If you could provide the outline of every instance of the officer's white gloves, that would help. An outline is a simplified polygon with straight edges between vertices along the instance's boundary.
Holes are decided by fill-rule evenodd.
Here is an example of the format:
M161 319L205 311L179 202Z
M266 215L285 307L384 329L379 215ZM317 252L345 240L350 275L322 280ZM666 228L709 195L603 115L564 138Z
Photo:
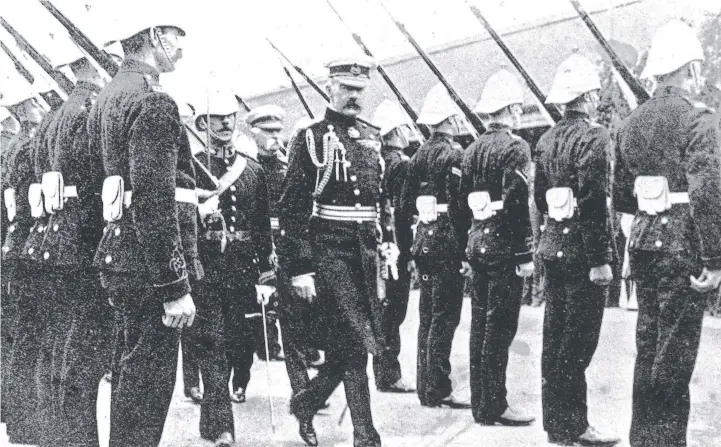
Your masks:
M589 279L596 285L604 286L610 284L613 279L613 274L611 268L609 264L604 265L599 267L595 267L591 268L589 275Z
M718 288L721 283L721 270L709 270L706 268L704 268L699 278L692 276L690 278L691 283L691 287L695 290L699 292L707 292Z
M262 304L264 306L268 305L270 297L275 293L276 289L275 287L267 285L256 285L257 301L258 304Z
M205 220L209 216L215 213L219 210L219 196L214 196L203 202L198 205L198 210L201 220Z
M472 274L472 269L470 265L467 261L462 261L462 266L460 270L458 271L465 277L470 277Z
M398 259L400 255L400 251L395 243L384 242L381 246L380 251L380 255L383 261L383 279L390 279L397 280L399 276L398 269Z
M314 278L312 274L304 274L292 278L291 282L297 296L308 301L310 303L312 303L313 299L316 295L316 292Z
M192 326L196 312L196 307L190 294L187 294L177 300L163 303L165 314L162 318L163 324L168 327L179 328Z
M522 278L526 278L531 276L534 273L535 267L533 262L529 262L516 266L515 272L516 270L516 275Z

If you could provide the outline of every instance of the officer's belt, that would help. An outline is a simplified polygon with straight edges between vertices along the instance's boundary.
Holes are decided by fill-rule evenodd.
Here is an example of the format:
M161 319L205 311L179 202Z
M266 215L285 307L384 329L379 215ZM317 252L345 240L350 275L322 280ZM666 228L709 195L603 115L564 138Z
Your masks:
M251 231L237 230L233 232L229 232L222 230L209 230L204 232L204 239L211 241L222 241L224 236L227 240L227 242L247 242L252 240L252 235Z
M449 209L449 205L447 204L436 204L436 212L439 213L448 213Z
M175 202L187 203L192 204L198 206L198 200L196 192L194 189L180 188L175 188ZM132 201L132 190L124 191L123 198L123 205L127 208L131 205Z
M377 218L377 210L375 206L341 206L320 204L314 201L313 208L313 215L322 219L336 221L345 221L366 222L375 221Z
M270 222L271 228L272 230L276 230L280 229L279 218L275 217L270 217Z

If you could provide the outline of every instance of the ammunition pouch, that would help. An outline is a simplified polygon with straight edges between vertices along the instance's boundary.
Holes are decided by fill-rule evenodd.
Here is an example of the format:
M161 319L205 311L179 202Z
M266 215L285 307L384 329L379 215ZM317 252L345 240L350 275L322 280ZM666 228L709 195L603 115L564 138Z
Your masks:
M561 221L569 219L573 217L575 209L577 205L572 189L567 187L557 187L549 189L546 193L546 200L548 207L548 216L557 221Z

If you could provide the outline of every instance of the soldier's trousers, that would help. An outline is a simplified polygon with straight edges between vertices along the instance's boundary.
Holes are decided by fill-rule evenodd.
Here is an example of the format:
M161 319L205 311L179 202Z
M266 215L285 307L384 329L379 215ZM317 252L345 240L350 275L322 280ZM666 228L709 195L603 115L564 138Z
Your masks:
M3 330L8 330L8 335L12 341L8 346L2 345L3 352L7 351L7 370L2 379L2 398L8 437L13 444L37 444L40 425L35 384L33 380L36 362L45 325L45 319L40 317L39 311L40 303L39 294L44 289L41 279L34 277L38 268L23 261L13 261L12 272L2 272L7 285L8 300L15 304L14 315L7 328L4 313L2 322Z
M278 289L281 305L280 319L283 331L282 342L285 358L286 369L293 394L296 394L302 390L307 388L310 381L305 358L305 353L311 344L308 335L310 324L310 306L308 302L295 297L289 286L289 279L278 269L277 273L279 285Z
M162 320L164 309L161 301L151 288L134 285L134 278L116 275L110 280L106 279L107 291L114 308L118 338L115 353L115 369L112 380L110 447L156 447L160 442L167 413L175 385L180 330L163 326Z
M630 442L633 447L660 447L685 446L690 406L690 394L689 387L699 348L704 312L709 293L699 293L690 288L689 275L698 276L702 269L702 264L683 253L676 254L645 252L632 252L631 257L631 270L636 283L636 290L639 307L636 334L637 355L634 372L632 416Z
M99 382L108 369L113 351L113 315L99 280L98 272L90 271L53 269L49 275L52 279L52 300L44 312L51 315L36 366L36 380L43 424L40 446L99 446L96 412L96 405Z
M470 381L472 410L475 420L494 418L502 414L507 408L506 370L508 365L509 349L517 331L522 297L523 280L515 274L515 266L512 262L498 265L473 264L473 286L470 340Z
M602 322L605 303L604 287L598 286L589 280L589 268L582 263L578 264L544 260L545 272L545 291L546 303L543 328L542 375L542 392L543 424L545 431L550 434L573 439L584 432L588 426L587 413L587 386L585 374L597 347Z
M9 293L11 283L10 279L14 276L14 266L11 261L2 266L2 273L0 276L0 307L2 314L2 320L0 323L0 335L1 339L0 352L1 357L0 382L2 386L2 390L0 402L0 423L6 423L7 407L7 392L6 388L10 362L14 342L15 332L15 325L17 298L15 293Z
M201 437L213 441L226 431L234 435L234 424L232 408L228 393L229 370L226 358L226 342L227 326L226 301L241 298L233 294L234 290L232 282L219 282L209 275L201 281L193 284L194 298L196 305L196 319L193 326L183 330L188 333L182 337L188 342L188 351L192 351L202 376L204 389L199 428ZM197 384L197 369L195 375Z
M398 359L401 349L400 327L406 318L410 289L410 274L405 267L405 262L399 261L399 276L397 280L389 279L386 283L386 299L384 303L383 316L384 332L386 336L387 349L381 355L373 357L373 367L376 385L380 389L389 387L402 378L401 366Z
M191 344L193 343L190 332L192 328L183 329L181 336L182 367L183 375L184 393L186 397L190 397L190 389L194 387L199 387L200 379L199 374L200 372L196 350Z
M420 299L419 308L420 320L418 336L417 387L419 399L422 405L436 405L452 393L450 356L454 335L460 320L463 296L464 277L459 273L460 264L449 260L430 261L426 260L416 260L420 278Z

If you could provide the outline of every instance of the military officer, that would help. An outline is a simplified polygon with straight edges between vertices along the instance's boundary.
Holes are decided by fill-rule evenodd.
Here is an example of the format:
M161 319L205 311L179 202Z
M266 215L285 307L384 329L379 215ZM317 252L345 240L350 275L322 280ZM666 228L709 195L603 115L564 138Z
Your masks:
M607 225L609 213L606 199L609 134L606 129L593 123L592 116L598 104L598 92L601 86L597 70L589 60L575 53L558 67L547 99L548 103L560 104L564 109L564 118L542 136L537 146L538 154L534 189L535 201L540 213L546 215L537 251L545 266L545 306L542 364L542 388L543 424L551 444L614 445L619 439L601 433L589 424L587 415L585 371L593 356L598 342L605 303L604 287L612 280L610 264L612 258L610 229Z
M380 302L377 295L377 277L380 270L393 263L394 244L384 242L380 247L386 261L378 262L380 237L390 238L388 233L380 234L379 224L389 218L382 205L381 179L383 167L377 130L356 118L362 110L363 94L369 83L373 63L365 59L334 61L328 65L330 80L327 89L331 100L325 115L294 138L280 209L281 237L278 242L279 261L291 281L296 299L311 302L311 310L315 315L310 321L326 329L324 340L326 363L324 370L291 399L291 411L300 422L300 435L308 445L318 445L311 421L317 410L342 381L354 428L354 447L381 446L380 436L373 425L366 368L368 352L379 356L385 348L380 317Z
M288 163L286 150L281 135L284 129L283 120L286 112L280 107L275 105L264 105L253 109L246 115L245 120L258 149L257 158L266 174L268 182L269 208L271 219L271 225L274 236L278 236L279 229L278 218L278 204L282 191L282 186L287 170ZM279 335L275 320L268 327L269 348L271 360L284 360L279 341ZM273 298L270 308L273 313L277 314L278 299ZM265 358L265 348L261 345L257 351L260 357Z
M418 215L419 220L411 249L411 254L420 277L420 322L418 340L417 388L421 405L433 407L446 406L459 409L470 408L469 404L461 401L452 393L450 355L453 338L460 319L463 295L464 276L470 275L471 269L465 258L465 249L470 221L466 207L461 206L461 174L462 148L454 143L453 137L461 133L463 119L460 111L441 84L437 84L427 94L417 122L431 127L432 134L410 161L407 178L402 195L401 211L404 216Z
M102 190L103 216L107 222L94 261L118 318L122 338L116 352L117 366L112 378L113 391L111 409L110 446L158 445L175 384L179 328L192 325L196 313L189 281L201 279L203 272L197 254L197 197L195 191L195 172L189 143L174 100L159 86L159 73L173 71L182 54L182 19L173 17L174 6L164 2L137 2L107 5L107 40L119 40L126 56L116 76L98 96L89 116L88 127L91 152L102 156L105 177ZM126 10L135 11L132 15L123 14Z
M6 107L19 124L19 130L7 147L3 162L2 186L6 234L2 247L2 341L3 345L2 358L2 416L7 425L7 433L11 443L24 444L37 444L40 427L37 412L37 399L34 387L27 381L27 377L33 377L35 361L37 357L43 328L38 319L39 300L36 294L35 268L23 256L24 245L37 215L42 211L38 202L39 191L35 183L34 154L35 139L47 113L37 92L37 86L29 84L17 73L5 71L0 94L0 105Z
M658 29L653 38L642 78L653 77L657 86L652 98L635 110L622 124L617 134L615 203L621 212L635 213L628 244L632 277L635 281L639 312L636 337L637 353L634 373L632 418L630 440L631 446L685 446L690 406L690 383L698 352L703 318L708 296L713 293L721 281L721 189L718 118L713 111L691 99L703 85L700 75L704 56L701 44L693 29L681 21L672 20Z
M51 348L39 358L39 364L47 362L50 375L38 383L41 403L48 417L47 425L41 445L96 445L98 438L95 404L97 400L98 383L110 364L112 352L112 314L93 264L94 254L102 235L102 203L99 195L104 177L103 167L99 154L89 152L87 125L88 112L106 81L78 48L73 46L63 53L52 55L56 70L67 66L77 80L76 86L66 101L53 116L46 134L48 165L42 175L42 184L45 210L49 215L45 236L39 249L44 268L52 279L55 317L49 321L48 344Z
M534 270L531 247L532 235L528 203L529 194L528 181L531 154L529 144L511 132L520 124L523 100L522 87L514 75L503 68L491 76L486 83L474 112L481 114L487 131L465 151L462 167L462 193L473 216L473 223L469 233L466 254L473 269L473 280L470 361L471 399L474 419L481 424L518 426L531 424L535 419L510 407L506 399L506 371L510 347L517 330L522 297L523 279L532 275Z
M385 283L386 298L384 302L383 322L389 348L383 355L372 358L376 385L379 391L401 393L414 392L415 388L403 378L399 357L401 346L400 327L406 316L410 290L410 271L406 266L410 260L410 248L412 241L411 222L412 216L404 216L396 214L396 210L400 210L401 193L406 177L410 158L402 152L409 144L411 131L409 127L412 123L400 107L390 100L385 100L375 110L372 122L379 126L382 145L381 151L385 165L385 170L382 184L391 206L393 222L390 230L394 231L396 240L400 250L398 274L398 278L389 278Z

